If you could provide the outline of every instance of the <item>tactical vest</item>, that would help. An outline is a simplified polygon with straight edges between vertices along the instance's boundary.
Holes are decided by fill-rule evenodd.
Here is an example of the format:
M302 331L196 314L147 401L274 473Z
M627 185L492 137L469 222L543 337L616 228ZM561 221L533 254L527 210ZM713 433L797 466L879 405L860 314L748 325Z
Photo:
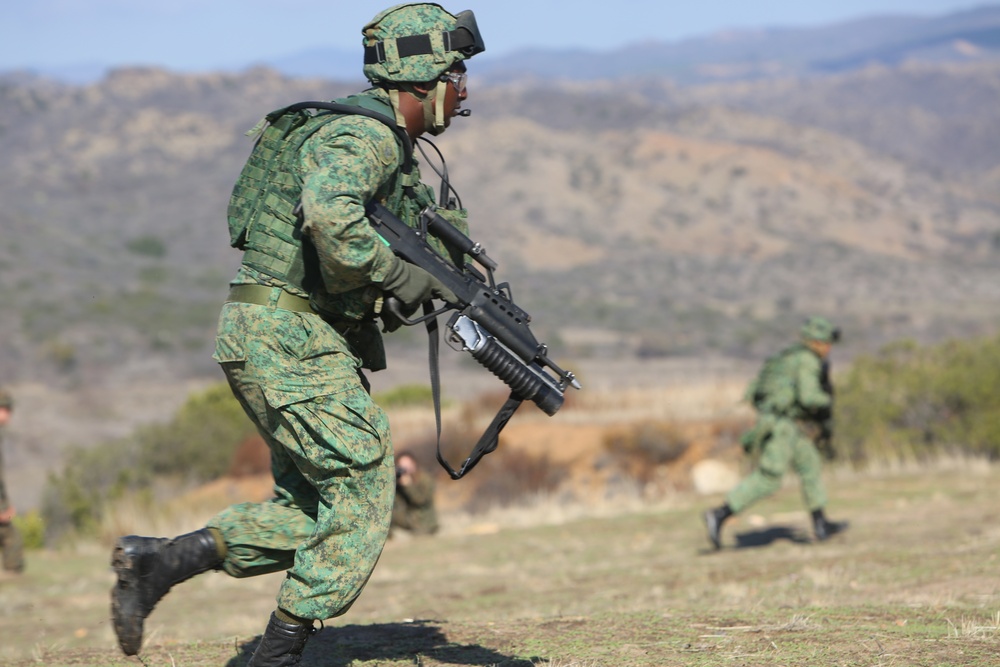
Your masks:
M374 303L381 293L374 285L335 294L329 293L322 285L315 249L301 230L303 220L299 210L303 183L297 171L299 152L305 142L325 124L343 116L340 112L312 108L307 105L320 103L303 103L274 111L266 116L267 125L260 136L235 185L229 202L228 217L231 245L244 251L243 265L259 273L266 284L281 287L290 293L310 299L315 309L325 316L339 320L360 320L372 317ZM414 172L398 174L389 185L385 205L412 226L419 211L434 200L426 187L415 187L418 175ZM394 114L388 102L371 94L364 93L336 101L337 104L358 108L356 113L371 116L374 111L388 127L395 128ZM404 158L404 170L411 165L410 148L408 144L400 147Z
M753 404L758 411L782 416L797 417L798 412L796 400L795 371L793 367L795 363L794 357L804 348L793 346L766 360L761 370L748 391Z

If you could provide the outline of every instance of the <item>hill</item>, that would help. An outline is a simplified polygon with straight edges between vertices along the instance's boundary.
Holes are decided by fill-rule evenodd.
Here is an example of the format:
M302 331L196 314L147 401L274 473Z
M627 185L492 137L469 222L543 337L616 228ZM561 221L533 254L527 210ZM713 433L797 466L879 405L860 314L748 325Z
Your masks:
M609 353L580 341L609 340L611 353L759 355L785 339L805 312L834 313L849 333L848 345L860 350L905 334L929 339L980 332L996 323L1000 146L988 131L1000 88L1000 66L928 69L915 81L912 69L843 75L824 83L681 89L660 82L623 96L627 82L579 85L516 84L473 90L471 120L462 119L440 142L464 203L472 212L474 233L490 249L544 338L571 355ZM223 220L227 195L251 143L242 135L265 111L295 100L332 97L349 89L332 81L288 79L263 68L242 74L180 75L145 69L117 71L91 87L12 81L0 85L0 106L5 112L0 140L0 221L6 238L0 253L6 317L0 324L0 372L5 378L84 383L155 373L184 378L213 372L209 354L215 315L239 258L228 246ZM921 104L952 95L954 105L918 113L907 100L919 91ZM869 90L899 91L898 102L871 103ZM840 114L825 113L825 101L840 95ZM958 89L982 91L955 98Z

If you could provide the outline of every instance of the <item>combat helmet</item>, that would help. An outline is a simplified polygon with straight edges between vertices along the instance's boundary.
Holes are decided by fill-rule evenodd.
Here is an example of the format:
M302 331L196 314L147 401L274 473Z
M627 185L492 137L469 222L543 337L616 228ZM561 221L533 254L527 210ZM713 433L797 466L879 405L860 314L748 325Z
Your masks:
M444 104L437 105L436 114L432 109L434 99L443 98L448 81L442 76L457 63L484 51L485 47L472 10L466 10L453 15L434 3L408 3L392 7L378 14L363 28L364 42L364 75L373 85L386 88L390 93L398 125L405 126L398 104L398 90L405 90L421 100L424 109L425 129L432 134L440 134L444 129ZM434 81L438 83L428 94L419 94L412 85Z
M4 388L0 388L0 408L13 409L14 404L13 397L10 391Z
M829 343L834 343L839 341L840 337L840 330L836 327L827 319L819 316L814 316L807 319L800 330L801 337L805 340L811 340Z

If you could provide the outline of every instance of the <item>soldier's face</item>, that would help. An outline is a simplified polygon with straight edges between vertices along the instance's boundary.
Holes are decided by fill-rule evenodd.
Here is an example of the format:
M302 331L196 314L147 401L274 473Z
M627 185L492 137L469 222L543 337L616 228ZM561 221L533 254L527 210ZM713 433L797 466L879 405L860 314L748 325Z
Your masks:
M810 346L822 359L828 357L832 347L832 343L823 341L815 341L810 341Z
M6 425L10 418L11 414L11 410L6 407L0 407L0 426Z
M468 98L468 90L466 84L466 72L464 67L449 72L445 75L449 80L445 90L444 109L445 127L450 126L451 120L458 112L461 108L461 103Z

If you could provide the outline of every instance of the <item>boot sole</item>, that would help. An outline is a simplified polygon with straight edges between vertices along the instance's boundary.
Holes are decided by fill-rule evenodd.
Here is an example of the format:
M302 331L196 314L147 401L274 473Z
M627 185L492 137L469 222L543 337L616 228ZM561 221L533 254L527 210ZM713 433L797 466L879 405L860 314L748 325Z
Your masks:
M139 575L133 555L129 554L125 544L120 539L112 553L111 564L118 578L111 595L111 610L113 626L121 648L126 655L137 655L141 647L144 617L136 612L139 606L138 600L128 599L138 594Z

